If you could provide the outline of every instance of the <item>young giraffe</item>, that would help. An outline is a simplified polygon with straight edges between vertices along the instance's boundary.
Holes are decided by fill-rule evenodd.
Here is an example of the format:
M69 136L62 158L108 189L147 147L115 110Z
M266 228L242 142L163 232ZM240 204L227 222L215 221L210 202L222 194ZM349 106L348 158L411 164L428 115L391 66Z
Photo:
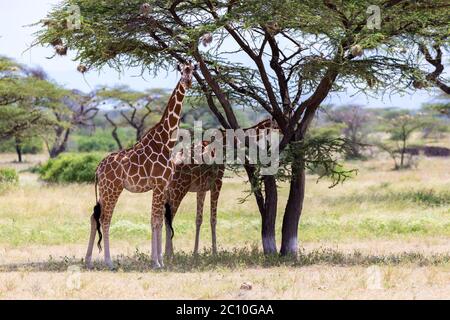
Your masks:
M197 192L196 236L195 237L194 254L198 254L200 230L203 219L203 210L206 193L210 190L210 219L212 238L212 250L213 254L217 253L216 231L217 217L217 205L222 185L222 181L225 169L225 165L221 164L215 164L211 165L203 164L185 164L181 162L175 164L175 171L169 184L168 192L172 215L172 219L174 218L181 202L188 192ZM271 119L267 119L251 127L242 130L246 132L251 129L255 130L256 136L250 138L258 140L266 129L279 129L277 123ZM173 247L170 226L166 224L166 255L170 256L173 252ZM203 154L210 143L209 141L202 141ZM223 145L226 146L226 135L224 130L221 130L224 140Z
M108 267L114 268L110 256L109 239L109 230L114 208L123 188L134 193L141 193L153 190L151 218L152 236L152 243L151 254L154 267L158 268L163 266L162 243L162 229L164 205L166 209L166 219L171 219L170 208L166 203L166 190L174 170L171 158L172 150L177 140L173 138L179 127L180 115L183 101L187 89L191 87L193 73L197 67L190 63L178 65L178 69L181 73L181 78L173 92L160 121L143 136L132 148L113 153L102 160L96 171L96 199L98 186L99 196L91 220L91 230L89 243L86 256L86 264L88 268L92 268L92 252L97 229L99 236L98 246L101 251L102 234L100 230L100 225L103 233L105 263ZM166 222L171 226L171 220Z

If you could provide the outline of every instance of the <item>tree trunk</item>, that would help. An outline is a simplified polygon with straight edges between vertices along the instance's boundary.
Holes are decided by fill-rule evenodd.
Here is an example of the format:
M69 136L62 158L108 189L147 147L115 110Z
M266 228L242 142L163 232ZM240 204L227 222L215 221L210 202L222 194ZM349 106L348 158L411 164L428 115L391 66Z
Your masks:
M262 241L264 254L268 255L277 253L276 240L275 236L276 234L275 228L276 226L277 204L278 199L277 194L277 190L276 181L274 176L265 176L264 179L265 197L265 201L264 212L261 213L262 217Z
M404 156L406 152L406 139L404 139L402 145L401 153L400 168L403 169L404 167Z
M123 147L119 137L117 133L117 127L115 127L112 131L112 136L114 139L120 151L121 149L122 151Z
M21 163L23 162L22 155L22 148L20 139L16 138L15 141L15 147L18 158L18 162Z
M144 128L142 127L136 127L136 141L139 141L142 137L144 133Z
M302 212L305 190L305 170L303 165L297 165L293 170L291 180L289 196L285 210L282 229L282 241L280 254L284 256L288 255L297 256L298 250L298 229L300 218Z
M109 118L108 114L106 114L104 115L106 119L113 127L113 129L111 133L113 138L115 141L120 151L121 150L123 149L123 146L117 133L118 129L118 127L114 121L111 121L113 120Z
M262 227L261 231L262 239L263 251L265 255L275 254L277 251L276 244L275 231L277 210L277 190L275 176L264 176L264 186L265 192L264 197L258 186L254 183L256 178L254 168L251 166L246 165L245 167L249 180L252 185L253 194L254 194L262 220Z
M56 138L55 143L50 150L49 154L51 158L55 158L60 154L66 151L67 147L67 143L70 133L70 129L66 129L66 131L60 132L60 133Z

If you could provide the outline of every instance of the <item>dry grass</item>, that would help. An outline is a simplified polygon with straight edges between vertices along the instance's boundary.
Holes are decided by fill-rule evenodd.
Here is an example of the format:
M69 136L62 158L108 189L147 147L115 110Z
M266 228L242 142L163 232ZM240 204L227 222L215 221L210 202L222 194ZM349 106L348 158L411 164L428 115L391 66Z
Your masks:
M308 176L307 192L300 230L300 240L303 249L299 261L285 261L274 257L267 259L252 248L259 246L259 215L253 199L241 205L237 200L248 187L239 176L226 178L219 206L218 240L223 252L216 258L207 253L195 259L189 253L193 248L194 231L195 195L191 194L185 199L175 220L175 249L179 253L163 272L149 269L148 258L150 232L149 217L151 194L140 195L124 193L119 201L113 220L112 235L112 251L118 266L118 272L105 271L99 264L97 271L89 272L81 268L75 275L67 270L74 265L81 266L89 229L88 220L95 198L92 185L42 185L32 173L21 172L20 186L0 194L0 299L23 298L195 298L253 299L276 298L296 299L323 298L341 299L362 298L390 299L418 298L450 298L450 292L450 196L450 173L447 159L423 158L415 170L397 172L390 170L392 163L387 159L348 163L346 167L356 167L360 171L356 178L330 190L328 181L317 182L314 176ZM0 156L0 165L24 170L35 162L46 160L41 156L29 157L30 162L24 165L10 164L15 155ZM209 250L210 236L207 206L201 238L202 247ZM375 289L368 286L369 272L374 264L382 285ZM287 194L286 185L281 185L280 212ZM242 282L251 282L254 288L248 291L239 290ZM80 285L75 288L70 283L74 276Z
M383 266L376 270L380 273L380 286L371 287L367 280L368 276L368 268L359 266L346 267L323 265L314 265L301 268L283 267L274 267L269 269L249 268L234 271L220 270L186 273L126 272L81 272L73 282L74 275L69 272L62 273L48 272L19 272L0 273L0 298L5 299L35 299L39 298L50 299L96 299L100 298L115 299L135 298L140 299L415 299L448 298L450 290L449 268L441 266L421 267L411 266ZM249 291L239 289L244 282L251 282L254 288ZM79 285L69 285L77 280Z

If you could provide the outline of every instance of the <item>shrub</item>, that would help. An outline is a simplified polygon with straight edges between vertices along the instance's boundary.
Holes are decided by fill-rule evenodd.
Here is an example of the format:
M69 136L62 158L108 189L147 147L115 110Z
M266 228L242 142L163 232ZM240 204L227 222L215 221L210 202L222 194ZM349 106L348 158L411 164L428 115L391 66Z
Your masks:
M16 169L8 168L0 168L0 184L17 184L19 178L17 172L14 170Z
M117 146L113 139L108 137L102 136L94 136L90 137L86 136L80 136L77 141L78 147L78 151L83 152L107 151L113 151L117 149Z
M43 151L43 142L41 138L37 137L34 137L26 139L21 143L22 147L22 153L25 154L37 154ZM0 144L0 153L15 153L16 151L15 142L13 138L5 140Z
M32 137L34 138L31 138L22 144L22 153L25 154L38 154L42 152L43 150L43 141L41 138L37 137Z
M0 168L0 192L1 192L10 187L18 184L19 178L17 173L14 169L8 168Z
M99 163L103 157L101 154L93 153L78 154L70 153L65 153L54 159L51 159L39 169L39 174L41 179L48 182L63 183L74 183L93 182L95 179L95 171Z

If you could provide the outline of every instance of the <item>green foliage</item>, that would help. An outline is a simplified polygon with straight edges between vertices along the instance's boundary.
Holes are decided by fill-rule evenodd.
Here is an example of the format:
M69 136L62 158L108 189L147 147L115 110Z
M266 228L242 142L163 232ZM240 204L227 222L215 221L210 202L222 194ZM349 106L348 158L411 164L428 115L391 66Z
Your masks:
M103 131L90 136L79 136L75 138L77 146L77 150L80 152L92 152L103 151L108 152L112 151L117 150L117 146L113 139L110 135L105 135Z
M125 86L122 86L109 89L105 88L98 92L98 96L104 99L108 99L115 100L129 104L133 104L137 101L147 98L149 95L148 93L135 91Z
M360 192L333 199L330 204L332 205L366 203L385 204L383 205L392 204L403 204L408 205L415 204L425 208L446 206L450 205L450 191L437 191L433 189L406 190L402 191L395 191L387 189L389 190L375 190L369 193L360 193Z
M387 120L386 129L390 135L390 139L394 141L401 141L408 140L413 132L419 129L425 127L427 119L421 115L415 115L406 112L399 114L392 118Z
M153 89L143 92L135 91L125 86L120 86L110 89L104 88L96 93L98 97L104 104L108 104L114 108L113 110L104 112L104 116L107 121L113 128L112 134L117 134L117 130L122 127L134 128L135 132L135 139L139 139L145 134L146 130L158 122L165 107L169 97L165 89ZM118 136L114 138L124 147L129 143L129 139L123 140Z
M320 179L324 177L330 178L333 182L332 187L343 181L356 175L356 170L346 169L342 164L336 163L333 167L327 166L323 164L312 165L307 168L310 174L318 175Z
M227 58L243 48L234 48L226 54L218 50L227 40L244 35L255 43L249 47L257 54L262 45L265 29L271 35L293 45L288 51L319 46L322 52L300 50L284 68L292 70L292 86L301 75L304 94L312 92L328 68L339 68L339 88L347 83L366 90L384 87L399 91L411 85L411 79L421 74L417 60L410 50L417 50L414 44L416 35L425 38L447 33L448 16L441 10L446 1L396 1L388 4L383 0L349 1L335 2L310 0L298 1L286 0L278 1L254 0L229 3L218 1L177 2L148 0L152 11L146 16L140 13L141 0L99 2L87 0L64 0L48 14L47 18L41 21L43 27L37 34L37 43L47 45L60 40L70 49L77 49L77 59L91 68L100 68L107 65L120 69L130 66L140 66L154 73L170 69L176 56L191 56L200 51L211 68L220 67L219 81L226 83L234 82L240 88L251 88L253 93L260 90L252 90L256 86L260 87L259 78L256 82L254 68L235 63ZM378 5L382 10L383 21L378 31L366 27L368 15L365 10L372 5ZM80 30L69 30L66 25L70 5L79 5L82 14ZM212 50L199 50L198 45L205 33L211 33L218 41ZM244 92L223 88L236 98L255 104ZM365 56L361 58L350 55L355 44L360 47ZM339 51L344 60L336 65L332 56ZM302 59L296 64L297 57Z
M320 139L327 138L337 138L341 136L341 133L345 126L344 124L332 123L334 124L330 124L319 126L317 126L313 128L309 131L310 136L316 138Z
M412 114L411 112L404 110L392 109L384 114L385 122L382 127L389 135L388 141L374 141L373 144L390 155L394 162L395 169L405 169L413 167L415 164L414 157L410 154L406 153L411 135L418 130L431 124L430 119L421 114Z
M42 152L43 150L43 141L41 138L37 137L33 137L31 138L27 138L21 142L22 152L24 154L37 154ZM1 142L0 147L0 153L11 153L16 152L15 146L15 142L13 138Z
M0 57L0 139L8 139L14 137L23 140L51 130L57 121L52 115L53 110L60 108L60 101L64 96L68 94L68 91L45 79L45 72L39 69L34 70L18 64L9 59Z
M350 144L349 152L345 155L347 159L364 159L362 152L364 146L367 142L367 137L370 125L370 114L362 105L346 105L346 106L323 108L326 115L327 120L334 124L338 124L342 126L342 135L347 139Z
M320 175L318 179L327 177L332 181L330 188L334 187L339 184L352 177L357 173L357 170L351 169L345 169L340 162L340 156L346 154L350 145L348 141L344 138L322 137L309 137L303 141L292 143L283 155L280 164L282 168L279 172L283 180L290 176L293 165L302 166L310 172Z
M20 139L25 139L37 134L42 133L51 128L54 122L47 111L41 108L28 105L16 105L8 105L0 107L0 139L8 139L12 137L20 137Z
M40 168L39 173L41 179L48 182L61 183L76 183L93 182L95 179L95 171L98 165L103 158L103 155L95 153L78 154L70 153L64 153L55 158L50 160Z
M18 183L19 179L19 177L15 169L9 168L0 168L0 185L13 185Z
M12 187L17 185L19 180L19 177L15 169L9 168L0 168L0 193Z
M450 103L447 99L447 101L439 103L433 103L424 105L423 109L426 111L430 111L438 114L443 115L450 118Z
M117 149L117 147L113 140L105 137L80 137L78 140L78 150L81 152L105 151L112 151L116 149Z
M68 151L73 152L79 151L80 152L110 152L118 150L118 147L111 134L108 127L104 129L97 128L94 133L90 133L84 132L80 130L75 134L72 135L70 143L69 142L70 147ZM118 128L117 133L119 137L123 144L123 148L131 146L136 142L134 133L132 128L128 127Z

